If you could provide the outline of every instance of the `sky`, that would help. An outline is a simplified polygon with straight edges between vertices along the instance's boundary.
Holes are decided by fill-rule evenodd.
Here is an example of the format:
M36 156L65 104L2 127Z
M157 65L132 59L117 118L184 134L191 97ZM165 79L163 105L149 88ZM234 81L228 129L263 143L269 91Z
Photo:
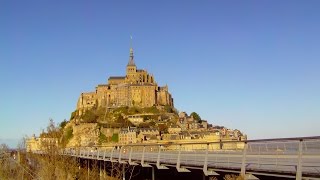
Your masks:
M168 85L177 109L189 113L194 111L214 125L222 125L232 129L238 129L247 134L249 139L313 136L320 135L320 7L320 1L315 0L305 1L286 0L236 1L197 1L179 0L151 1L147 0L131 1L83 1L79 0L69 1L0 1L0 143L6 142L14 148L21 137L37 135L47 126L50 117L57 123L70 118L71 112L75 110L80 93L95 90L96 85L106 83L108 76L120 76L125 74L125 69L129 59L130 35L133 35L133 44L136 65L154 75L159 85Z

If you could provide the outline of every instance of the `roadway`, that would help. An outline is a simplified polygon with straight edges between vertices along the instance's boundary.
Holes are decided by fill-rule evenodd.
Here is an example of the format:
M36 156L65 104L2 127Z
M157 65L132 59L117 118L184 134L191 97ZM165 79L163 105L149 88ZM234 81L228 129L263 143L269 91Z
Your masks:
M70 155L82 158L94 159L108 161L124 163L129 163L133 165L140 164L146 167L150 164L155 164L159 168L164 168L167 166L176 166L178 171L187 172L191 168L203 168L205 175L214 175L216 171L242 172L241 173L249 172L253 174L269 174L277 176L292 177L296 177L296 179L300 179L304 177L320 178L320 137L308 137L310 138L280 139L266 140L242 141L246 145L241 148L232 148L218 149L211 144L217 145L217 142L208 142L203 145L207 148L197 149L183 148L190 147L190 143L186 144L170 144L178 147L174 150L167 145L161 144L143 144L119 145L111 147L100 147L95 149L83 147L79 149L69 149L64 152L66 155ZM235 147L226 145L234 142L223 142L225 147ZM195 145L200 143L194 143Z

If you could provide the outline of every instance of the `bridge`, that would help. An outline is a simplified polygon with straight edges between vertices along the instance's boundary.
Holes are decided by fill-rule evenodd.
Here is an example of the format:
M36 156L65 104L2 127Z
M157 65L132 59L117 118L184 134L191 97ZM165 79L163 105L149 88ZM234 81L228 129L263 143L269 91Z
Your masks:
M270 176L278 178L313 179L320 179L320 136L315 137L288 138L236 141L183 143L149 143L102 146L91 148L85 147L64 149L62 153L64 155L73 156L78 158L114 162L133 165L140 165L143 167L156 167L161 170L171 167L175 167L178 172L187 173L194 169L201 169L205 176L218 176L220 172L235 173L239 173L247 179L259 179L255 176Z

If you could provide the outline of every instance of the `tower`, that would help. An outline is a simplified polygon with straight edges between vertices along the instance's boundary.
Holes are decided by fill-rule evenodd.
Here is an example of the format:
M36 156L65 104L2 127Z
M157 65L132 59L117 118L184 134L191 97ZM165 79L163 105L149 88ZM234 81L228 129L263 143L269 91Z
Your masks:
M127 78L130 80L128 81L135 82L135 77L136 79L135 75L137 70L137 68L134 61L134 54L132 46L132 36L131 38L131 43L130 43L131 45L130 50L129 61L126 68L126 72Z

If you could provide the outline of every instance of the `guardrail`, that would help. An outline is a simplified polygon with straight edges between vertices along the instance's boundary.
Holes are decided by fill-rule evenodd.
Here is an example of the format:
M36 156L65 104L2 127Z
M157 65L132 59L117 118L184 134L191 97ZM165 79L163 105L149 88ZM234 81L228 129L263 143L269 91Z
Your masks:
M240 172L241 175L248 176L247 172L258 175L270 175L282 177L286 177L300 179L308 177L312 179L320 177L320 136L314 137L288 138L239 141L206 142L184 143L150 143L118 145L101 146L92 148L85 147L64 149L63 155L69 155L81 158L92 159L136 165L140 164L144 167L150 167L150 164L154 164L159 169L166 169L170 166L175 166L178 172L189 172L190 167L197 169L201 168L206 176L211 175L218 175L217 171Z

